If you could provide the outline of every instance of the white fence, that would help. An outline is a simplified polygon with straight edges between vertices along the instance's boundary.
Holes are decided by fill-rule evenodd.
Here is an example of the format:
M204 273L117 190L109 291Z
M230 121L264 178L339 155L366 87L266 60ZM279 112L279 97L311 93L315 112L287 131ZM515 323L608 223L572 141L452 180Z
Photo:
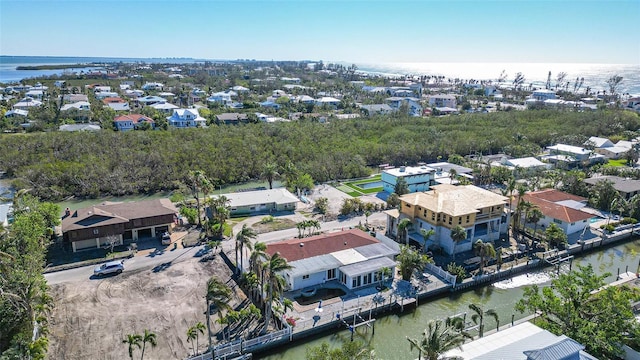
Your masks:
M439 267L432 264L427 264L426 266L426 270L433 273L438 276L442 278L447 282L450 284L455 284L457 276L453 275Z

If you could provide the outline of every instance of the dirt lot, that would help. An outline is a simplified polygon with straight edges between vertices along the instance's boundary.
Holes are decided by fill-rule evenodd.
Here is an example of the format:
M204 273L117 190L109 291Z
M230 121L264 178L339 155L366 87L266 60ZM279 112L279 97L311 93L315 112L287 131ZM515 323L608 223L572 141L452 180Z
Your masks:
M134 271L126 271L120 275L103 279L72 282L51 286L51 292L55 302L50 325L50 342L48 358L57 360L70 359L128 359L127 345L121 342L127 334L143 333L146 328L157 334L157 347L153 349L147 346L144 359L183 359L192 352L190 343L186 341L186 330L199 321L206 323L204 298L207 279L212 275L224 282L230 278L231 272L218 254L213 261L202 263L196 258L190 257L163 270L154 272L150 269ZM228 285L234 288L235 296L230 305L234 307L245 299L244 294L229 280ZM217 317L213 314L211 324L214 335L220 330L220 326L214 322ZM206 336L200 336L199 343L201 351L207 347ZM136 349L134 357L140 356L140 351Z

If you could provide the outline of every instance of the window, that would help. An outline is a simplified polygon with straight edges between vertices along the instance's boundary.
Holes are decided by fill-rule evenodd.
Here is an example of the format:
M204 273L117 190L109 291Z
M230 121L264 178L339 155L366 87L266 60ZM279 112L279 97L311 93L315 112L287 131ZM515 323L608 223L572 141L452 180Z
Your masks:
M309 279L309 275L307 274L308 275L303 275L302 279L304 280Z
M562 224L562 221L557 219L554 219L553 222L557 224Z
M405 207L410 208L411 208L411 205L409 204L405 204Z
M435 221L435 212L433 212L432 211L431 216L432 221Z
M462 217L459 217L458 220L458 225L461 225L462 223Z
M363 284L366 285L370 284L372 281L372 277L371 273L368 274L363 276Z
M94 229L93 232L93 234L98 235L99 233L99 229Z
M329 269L327 272L327 279L335 279L336 277L336 269Z
M378 282L379 281L382 279L382 273L379 271L378 271L374 273L374 281Z
M467 215L466 218L466 223L469 223L470 221L470 215Z

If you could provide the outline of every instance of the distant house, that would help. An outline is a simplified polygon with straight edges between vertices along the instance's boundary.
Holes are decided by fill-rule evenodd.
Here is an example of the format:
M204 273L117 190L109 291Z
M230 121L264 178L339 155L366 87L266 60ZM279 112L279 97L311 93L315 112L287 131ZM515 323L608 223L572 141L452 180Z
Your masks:
M154 120L146 116L139 114L129 114L127 115L118 116L114 118L114 125L118 131L126 131L135 129L139 127L143 123L148 123L152 129L156 126Z
M583 231L590 224L589 220L595 216L591 213L582 210L586 209L587 199L582 197L566 193L553 189L539 190L541 191L529 192L524 195L522 201L527 201L536 206L540 209L544 216L537 224L543 229L548 227L552 223L556 224L568 235ZM514 201L511 205L515 207L518 201Z
M275 109L273 110L278 110L280 109L280 105L274 102L270 101L265 101L258 104L261 105L259 106L266 108Z
M224 105L230 104L233 101L230 95L230 94L223 92L218 92L211 95L211 96L207 98L207 101L213 103L218 103Z
M320 98L315 100L315 104L318 106L327 106L333 109L337 109L340 103L340 100L333 97L322 97Z
M59 131L66 131L70 132L79 131L98 131L102 129L99 125L91 124L66 124L64 125L60 125L59 127Z
M166 102L159 102L153 104L149 106L163 113L172 113L174 109L178 109L179 107L173 104Z
M395 96L386 99L387 103L396 111L400 110L403 105L407 105L407 113L412 116L421 116L423 113L423 108L420 102L417 98L409 97L401 97Z
M15 104L14 104L12 108L15 109L28 110L31 108L39 107L43 104L41 101L28 97L26 97L21 100Z
M54 82L54 86L60 88L62 88L66 86L66 81L64 80L57 80Z
M593 136L586 141L584 145L587 146L587 145L591 145L595 148L599 148L610 147L614 146L613 141L612 143L609 139Z
M380 114L390 114L394 112L395 111L392 107L387 104L373 104L371 105L359 105L360 110L367 116L372 116Z
M119 97L119 94L116 92L103 91L101 92L97 92L95 95L96 99L101 100L105 99L106 98L115 98Z
M174 109L172 115L167 118L170 126L178 128L198 127L202 127L206 125L206 119L200 116L197 109Z
M168 198L144 201L123 203L105 203L73 211L67 211L62 220L62 227L63 237L66 242L70 243L74 252L79 250L99 248L105 246L110 242L110 238L113 237L117 245L121 245L127 241L137 241L142 238L154 238L158 233L170 230L175 222L178 211Z
M319 286L329 282L335 281L351 289L355 289L375 285L382 280L382 268L388 268L394 275L396 266L395 257L399 252L399 247L391 241L383 237L379 240L358 229L348 230L298 239L299 238L268 243L265 252L271 256L278 252L293 268L282 273L287 291L292 291Z
M146 82L142 87L142 89L146 91L155 90L162 90L164 86L162 83L154 82Z
M441 94L437 95L430 95L429 98L429 106L434 107L440 107L455 108L457 107L457 103L456 96L454 95L444 95Z
M83 94L63 94L62 97L64 103L86 102L90 101L89 100L87 95Z
M129 103L126 101L118 97L109 97L102 100L105 105L116 111L128 111L130 110Z
M599 176L595 177L592 177L584 180L584 182L590 186L594 186L601 181L611 181L615 189L624 199L628 200L632 197L640 193L640 180L637 180L628 178L624 178L616 176Z
M597 137L590 137L586 144L595 144L594 152L602 155L609 159L619 159L623 157L629 150L633 149L637 142L633 141L620 140L615 144L608 139L601 138Z
M89 111L90 109L90 103L87 101L79 101L72 103L63 105L60 109L60 111L65 111L73 109L76 109L80 111Z
M555 91L546 89L540 89L538 90L534 90L530 98L540 102L544 102L546 100L552 99L556 99L556 95Z
M590 150L580 147L563 144L552 145L547 147L549 154L541 157L541 160L556 164L563 164L568 167L576 166L582 164L592 164L606 161L605 157L599 154L595 154Z
M42 90L30 90L25 93L25 96L35 99L39 100L43 100L42 99L44 95L44 91Z
M521 173L529 173L538 170L547 170L552 166L539 160L534 157L526 157L524 158L504 158L499 162L494 162L490 164L493 166L502 166L506 167L511 170L515 171L519 171Z
M387 230L389 234L397 236L397 224L404 218L410 219L412 225L408 232L408 241L429 248L439 248L448 254L452 254L471 250L473 242L480 238L486 241L494 241L507 232L509 217L505 210L508 198L472 185L457 186L449 184L434 185L429 191L406 194L400 197L401 204L400 209L387 210ZM466 234L466 239L455 243L451 238L451 230L457 226L464 227ZM421 229L434 230L435 234L426 242L420 232Z
M247 114L237 113L224 113L222 114L216 115L216 117L217 121L222 123L229 124L237 124L241 122L245 123L248 122L248 118Z
M147 106L159 103L166 103L167 101L166 99L158 96L147 96L136 99L136 101L144 106Z
M7 118L26 118L28 115L28 111L26 110L18 109L14 109L6 112L4 116Z
M596 360L598 359L585 351L585 346L564 335L556 335L529 322L524 322L464 344L458 349L453 349L442 355L446 358L468 360L489 360L498 359L521 360Z
M300 200L284 188L272 189L240 192L234 193L224 194L230 201L230 209L231 216L242 216L250 214L257 214L290 211L293 212Z

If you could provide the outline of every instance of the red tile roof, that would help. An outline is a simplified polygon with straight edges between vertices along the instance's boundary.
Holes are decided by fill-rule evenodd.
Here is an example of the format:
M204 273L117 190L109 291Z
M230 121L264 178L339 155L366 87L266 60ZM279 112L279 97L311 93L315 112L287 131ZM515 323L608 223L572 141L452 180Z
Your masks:
M582 197L566 193L553 189L547 189L528 193L523 196L523 199L537 206L545 216L564 221L564 222L573 223L591 218L593 215L579 210L558 204L557 202L569 200L583 202L587 200Z
M152 123L155 121L154 120L150 118L140 114L128 114L130 115L126 115L118 116L114 118L114 122L123 121L131 121L134 123L144 122L143 121Z
M289 262L313 257L328 254L339 251L378 243L379 241L373 237L359 229L349 230L319 235L302 239L296 238L267 244L266 252L271 256L277 252Z

